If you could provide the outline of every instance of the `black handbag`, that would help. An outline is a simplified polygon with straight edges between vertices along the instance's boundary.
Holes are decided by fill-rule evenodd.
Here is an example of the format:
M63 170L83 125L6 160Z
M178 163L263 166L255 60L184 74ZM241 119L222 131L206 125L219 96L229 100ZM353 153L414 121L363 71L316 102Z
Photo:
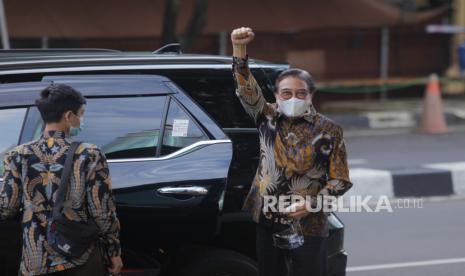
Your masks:
M90 246L97 241L99 234L99 229L95 222L91 219L84 221L77 221L69 220L63 213L63 206L69 185L73 162L73 158L76 150L81 143L79 142L73 142L68 150L59 186L51 220L49 222L47 232L47 239L50 246L58 253L67 259L75 259L81 257Z

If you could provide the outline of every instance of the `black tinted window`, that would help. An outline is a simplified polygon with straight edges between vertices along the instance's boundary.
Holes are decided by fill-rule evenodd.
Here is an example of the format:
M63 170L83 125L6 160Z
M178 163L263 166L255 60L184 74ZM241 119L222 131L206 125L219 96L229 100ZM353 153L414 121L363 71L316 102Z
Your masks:
M85 106L84 125L83 131L79 135L74 138L78 141L82 141L95 144L101 148L109 159L122 158L132 158L155 157L160 131L161 120L166 97L163 96L159 97L141 97L119 98L93 99L87 99L87 105Z
M222 128L247 127L255 127L253 121L244 110L236 96L234 83L231 70L218 70L206 69L204 70L188 70L180 71L172 70L165 72L158 71L155 73L165 75L171 79L192 97L211 117L217 121Z
M209 139L202 131L196 123L187 114L174 100L171 100L168 114L167 119L165 126L165 130L163 140L163 145L161 151L161 155L166 155L188 146L196 142Z
M240 102L235 93L235 86L232 73L232 69L204 69L200 70L192 70L180 72L174 70L167 72L157 72L165 75L175 82L206 110L219 124L223 128L255 128L255 124L251 118L244 110ZM265 97L268 102L275 102L273 83L276 77L281 71L277 69L252 69L253 74L261 88Z
M22 127L23 121L25 117L26 109L22 108L23 109L10 109L0 110L0 124L1 128L0 143L0 178L3 174L3 159L5 154L14 147L18 144L20 134Z

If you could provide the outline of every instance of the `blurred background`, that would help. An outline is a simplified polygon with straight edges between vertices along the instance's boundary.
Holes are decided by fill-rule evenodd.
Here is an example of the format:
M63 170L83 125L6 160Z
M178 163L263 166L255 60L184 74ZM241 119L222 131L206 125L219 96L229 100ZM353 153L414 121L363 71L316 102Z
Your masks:
M341 100L418 98L423 95L425 77L432 73L436 73L443 77L445 95L463 95L465 88L463 81L455 79L460 76L460 60L459 47L465 40L464 26L465 14L463 0L334 0L324 1L294 0L290 1L268 0L235 0L139 0L131 1L117 0L107 1L11 0L3 0L2 39L4 48L105 48L129 51L152 51L169 43L180 42L185 53L196 53L230 55L229 33L234 27L251 26L258 35L250 48L251 57L274 62L286 62L311 72L318 81L320 91L327 92L316 98L317 106L328 112L334 111L332 107L323 104L328 101ZM465 61L462 57L462 72ZM356 104L352 109L358 112Z

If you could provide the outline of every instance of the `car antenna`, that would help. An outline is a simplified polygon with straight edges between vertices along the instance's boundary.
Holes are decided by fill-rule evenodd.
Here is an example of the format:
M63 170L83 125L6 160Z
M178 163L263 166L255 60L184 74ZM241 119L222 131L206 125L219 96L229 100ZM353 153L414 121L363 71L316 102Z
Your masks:
M165 45L158 49L151 53L154 54L182 54L181 44L179 43L173 43Z

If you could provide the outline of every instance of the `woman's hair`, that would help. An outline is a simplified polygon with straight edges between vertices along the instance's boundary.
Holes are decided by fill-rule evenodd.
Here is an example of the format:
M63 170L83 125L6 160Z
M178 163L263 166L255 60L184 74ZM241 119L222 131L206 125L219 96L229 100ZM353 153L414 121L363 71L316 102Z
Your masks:
M71 87L67 85L61 84L52 84L41 91L40 96L35 102L36 105L40 112L42 118L45 123L49 123L58 122L61 120L63 114L68 111L71 111L76 114L82 105L86 104L86 101L82 94Z
M291 77L297 78L303 81L307 84L310 93L313 94L316 90L314 81L312 76L306 71L301 69L296 68L292 68L284 71L280 73L276 79L275 84L275 93L277 93L278 92L279 84L282 80L286 78Z

